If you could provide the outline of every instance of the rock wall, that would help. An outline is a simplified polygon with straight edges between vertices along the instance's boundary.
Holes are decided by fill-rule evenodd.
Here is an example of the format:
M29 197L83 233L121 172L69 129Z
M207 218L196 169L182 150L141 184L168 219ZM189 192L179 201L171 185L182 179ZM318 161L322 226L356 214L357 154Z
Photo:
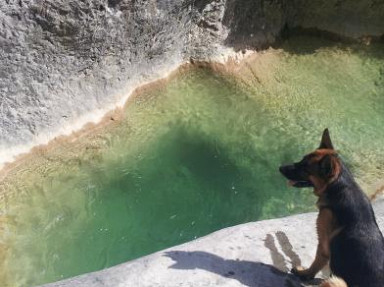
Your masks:
M299 0L293 0L293 6L297 8L292 16L293 16L289 22L289 27L316 28L320 30L331 32L344 37L357 38L369 36L380 37L384 36L384 2L380 0L368 0L364 1L354 0L317 0L313 1Z
M5 152L9 147L22 148L25 144L46 142L54 136L79 127L86 122L99 119L105 111L112 108L118 102L124 100L131 89L141 83L161 76L178 66L182 62L187 40L186 27L190 22L189 11L185 10L182 3L169 7L166 1L104 1L100 0L86 1L65 1L47 0L25 1L0 2L0 45L1 49L0 68L0 151Z
M193 59L206 61L226 58L233 49L254 48L263 48L273 43L283 30L299 26L316 28L355 38L368 35L379 36L384 34L384 2L375 0L318 0L314 1L294 0L96 0L5 0L0 2L0 163L11 160L14 155L28 150L31 146L46 142L56 136L79 128L86 122L99 120L106 111L125 101L132 90L142 83L161 77L184 62Z
M87 274L52 284L44 285L46 287L100 287L129 286L142 287L165 286L171 287L194 286L212 286L291 287L318 286L321 278L327 278L330 271L322 270L317 279L304 283L288 272L294 266L301 265L307 267L312 263L316 252L317 241L315 225L316 213L309 213L280 219L275 219L245 224L225 229L188 243L168 249L140 259L97 272ZM380 229L384 230L384 199L380 199L374 207Z

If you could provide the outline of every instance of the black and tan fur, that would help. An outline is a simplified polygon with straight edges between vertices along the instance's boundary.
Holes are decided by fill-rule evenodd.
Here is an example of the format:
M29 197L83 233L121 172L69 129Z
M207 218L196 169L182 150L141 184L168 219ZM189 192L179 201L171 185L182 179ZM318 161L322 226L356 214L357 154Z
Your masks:
M295 267L292 272L305 279L313 278L325 265L329 263L331 271L334 277L322 283L321 287L384 287L384 241L382 233L379 229L369 200L355 181L352 175L339 157L332 144L327 128L323 133L320 148L307 155L299 162L289 165L281 166L280 171L286 178L290 180L290 184L295 187L313 187L314 193L318 198L317 204L319 211L317 221L318 243L316 257L309 268Z

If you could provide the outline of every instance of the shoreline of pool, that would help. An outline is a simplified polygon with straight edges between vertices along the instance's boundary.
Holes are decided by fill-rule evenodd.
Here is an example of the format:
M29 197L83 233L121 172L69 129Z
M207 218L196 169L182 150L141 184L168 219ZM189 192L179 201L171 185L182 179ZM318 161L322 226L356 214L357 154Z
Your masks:
M170 287L191 286L255 286L272 287L295 286L312 286L322 278L327 278L330 272L325 268L316 276L319 279L315 282L302 282L288 271L296 265L309 266L314 258L317 242L317 238L315 224L317 213L312 212L276 219L272 219L247 223L223 229L187 243L176 246L124 263L102 270L43 285L40 287L101 287L130 286L141 287L166 286ZM381 230L384 231L384 197L380 197L373 204L378 224Z
M115 115L128 104L131 98L139 94L141 89L165 83L171 79L181 71L195 66L215 67L219 66L224 67L228 65L238 64L247 57L258 52L253 50L237 51L222 48L220 54L215 57L210 57L205 60L193 61L182 61L176 65L172 65L163 71L160 76L156 75L150 76L145 79L127 87L122 88L125 92L120 93L120 96L110 95L118 99L115 103L99 108L80 117L73 119L65 126L53 131L49 131L36 136L34 141L24 145L9 147L5 150L0 151L0 180L4 179L8 172L17 166L37 150L49 149L51 145L59 144L63 139L68 140L75 140L85 134L89 134L93 130L98 129L98 126L102 127Z

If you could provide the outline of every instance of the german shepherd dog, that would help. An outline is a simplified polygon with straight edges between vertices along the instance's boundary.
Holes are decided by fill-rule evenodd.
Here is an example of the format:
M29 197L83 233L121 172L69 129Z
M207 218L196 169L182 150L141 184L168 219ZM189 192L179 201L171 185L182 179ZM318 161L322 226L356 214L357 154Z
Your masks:
M280 171L289 181L290 185L297 188L308 187L313 187L314 193L318 198L317 205L319 212L317 220L318 245L315 259L310 267L306 269L298 266L293 268L292 272L303 279L312 279L328 262L333 276L322 283L320 287L384 287L384 238L378 227L370 201L355 181L351 173L344 164L334 149L327 128L323 133L321 143L318 149L304 156L301 161L280 167Z

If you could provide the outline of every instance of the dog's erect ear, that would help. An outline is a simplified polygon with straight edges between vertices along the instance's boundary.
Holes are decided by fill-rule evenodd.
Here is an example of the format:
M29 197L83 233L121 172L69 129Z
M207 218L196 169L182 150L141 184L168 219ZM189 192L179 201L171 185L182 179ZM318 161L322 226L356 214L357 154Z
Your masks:
M320 149L334 149L331 141L328 129L327 127L323 132L322 138L321 141L319 148Z
M320 167L320 176L324 178L331 178L337 175L339 171L338 170L338 164L336 158L332 155L328 155L330 154L326 155L321 159L319 163Z

